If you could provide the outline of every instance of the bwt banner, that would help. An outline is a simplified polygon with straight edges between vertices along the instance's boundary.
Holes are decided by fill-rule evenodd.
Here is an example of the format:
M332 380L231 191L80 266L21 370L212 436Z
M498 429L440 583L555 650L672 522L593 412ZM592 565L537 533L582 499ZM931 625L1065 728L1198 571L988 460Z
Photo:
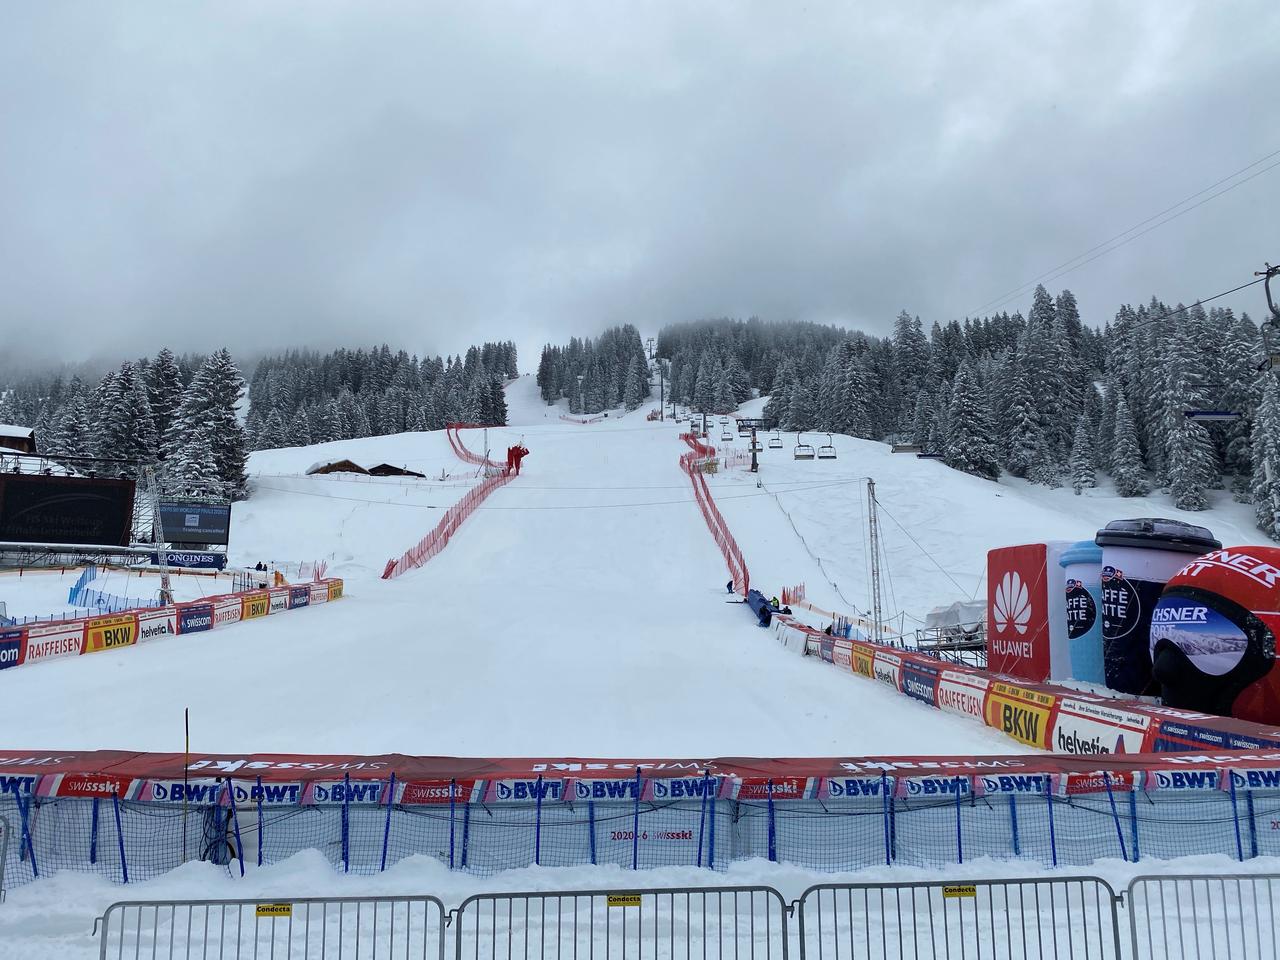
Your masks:
M1028 544L994 549L988 552L987 578L988 582L987 623L988 668L991 673L999 673L1034 682L1070 675L1066 618L1065 577L1058 560L1069 544L1062 542Z
M611 803L630 809L638 802L683 802L689 809L713 801L857 801L875 810L888 797L936 802L992 795L1073 795L1162 791L1249 790L1280 796L1280 750L1249 753L1075 756L1067 754L978 756L757 759L743 758L655 761L600 761L378 756L255 755L193 758L184 783L182 754L142 754L113 751L46 753L15 751L0 756L0 793L54 797L105 797L164 803L312 805L404 803L430 805L481 803ZM536 776L534 768L573 768L572 772ZM642 764L645 769L640 777L619 775ZM600 767L598 776L590 776L583 766ZM700 774L671 772L678 769L708 771Z

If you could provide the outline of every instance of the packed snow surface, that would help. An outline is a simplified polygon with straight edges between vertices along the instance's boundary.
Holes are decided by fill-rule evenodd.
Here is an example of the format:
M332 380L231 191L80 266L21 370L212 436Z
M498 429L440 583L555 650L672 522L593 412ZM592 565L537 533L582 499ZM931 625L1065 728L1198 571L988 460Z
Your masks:
M29 731L15 747L179 749L184 707L191 707L193 749L223 752L385 753L502 756L684 756L1011 752L1017 745L982 727L938 712L882 688L786 653L726 591L724 565L677 463L685 448L673 423L647 423L642 412L584 427L526 411L525 425L489 430L489 446L498 453L522 438L531 451L523 475L496 492L431 563L392 582L378 579L386 560L413 545L476 478L453 457L442 434L411 434L254 455L254 495L234 510L232 560L328 559L332 573L348 578L344 600L191 636L167 638L138 647L0 673L0 718L11 731ZM810 560L795 570L753 548L756 520L772 531L780 515L770 498L749 487L732 522L747 554L776 571L771 586L814 578ZM340 455L402 463L444 481L299 476L312 462ZM466 443L481 450L483 431L467 431ZM77 711L48 711L50 702L76 703ZM111 717L110 724L84 724L83 716ZM805 558L794 537L788 557Z

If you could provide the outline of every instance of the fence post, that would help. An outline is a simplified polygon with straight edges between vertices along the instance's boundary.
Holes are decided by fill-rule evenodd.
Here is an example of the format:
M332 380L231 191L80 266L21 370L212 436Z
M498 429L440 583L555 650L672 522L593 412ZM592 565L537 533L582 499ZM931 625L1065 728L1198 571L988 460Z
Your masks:
M1229 769L1225 774L1229 777L1230 787L1230 795L1233 817L1234 832L1238 858L1242 863L1244 858L1239 816L1237 802L1237 796L1235 778Z
M1051 774L1045 774L1045 797L1047 805L1048 822L1051 851L1051 863L1055 868L1058 864L1056 849L1056 838L1052 791L1052 778Z
M633 822L632 840L633 850L633 871L638 869L639 816L640 808L640 797L642 792L641 771L637 766L634 791Z
M597 864L596 836L595 821L594 800L588 799L587 805L588 809L589 852L590 856L590 861L593 866Z
M128 877L127 862L122 827L122 819L120 809L119 796L117 791L112 791L114 809L123 882L127 884L129 881Z
M1128 855L1122 829L1119 821L1118 812L1110 779L1109 772L1104 771L1104 782L1109 799L1109 803L1122 855L1122 859L1128 862Z
M770 862L777 862L775 809L773 796L774 790L773 781L770 777L767 786L768 792L767 801L768 823L768 858Z
M461 868L465 870L468 864L469 840L470 808L470 800L464 802L462 847L461 854Z
M99 798L95 796L92 801L91 822L90 855L90 861L91 865L96 865L97 861L97 853L99 822Z
M349 872L349 811L350 789L350 776L347 772L344 776L344 792L341 817L341 850L344 872Z
M449 804L449 862L450 870L454 869L455 861L455 834L456 812L456 777L450 781ZM389 811L388 813L388 825L389 823Z
M1136 787L1136 783L1129 796L1129 801L1131 828L1131 842L1133 850L1133 862L1137 863L1140 859L1139 832L1138 828Z
M29 827L29 800L20 793L15 793L15 801L18 807L22 830L22 838L19 849L25 846L32 865L33 876L39 878L38 866Z
M238 819L238 814L232 778L228 777L226 781L230 813L236 844L236 854L240 867L240 875L244 878L245 872L243 844Z
M1245 795L1246 803L1246 807L1249 823L1250 847L1250 854L1251 858L1258 858L1258 847L1253 795L1252 790L1246 790Z
M714 870L715 833L716 827L717 797L714 791L710 803L708 855L708 868Z
M1021 854L1016 802L1015 795L1010 794L1008 800L1010 812L1013 850L1015 856L1020 856Z
M962 821L962 803L960 790L961 784L961 778L957 777L954 781L955 789L956 838L958 864L963 864Z
M543 784L543 778L540 773L536 781L535 812L535 832L534 865L540 865L540 838Z
M704 771L702 795L701 799L697 859L697 866L701 868L703 857L703 847L705 832L705 826L708 798L708 792L709 788L707 771Z
M261 777L258 775L256 784L257 790L256 806L257 810L257 852L256 863L260 869L263 865L264 812L263 787Z
M380 864L380 870L385 872L388 852L392 810L395 794L396 780L394 770L390 779L386 807L386 812ZM450 867L453 868L453 819L452 815L453 795L451 786L450 859Z
M891 801L887 781L887 774L882 771L881 778L882 814L884 840L885 862L886 866L891 865L891 840L890 809Z

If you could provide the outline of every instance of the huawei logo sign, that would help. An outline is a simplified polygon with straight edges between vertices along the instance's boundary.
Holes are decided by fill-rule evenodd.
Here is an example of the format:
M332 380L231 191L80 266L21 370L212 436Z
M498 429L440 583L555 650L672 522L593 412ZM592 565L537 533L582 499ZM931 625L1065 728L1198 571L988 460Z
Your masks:
M1031 607L1026 586L1017 572L1011 571L1006 573L996 589L994 608L996 630L1003 633L1011 624L1019 635L1026 633L1031 614Z

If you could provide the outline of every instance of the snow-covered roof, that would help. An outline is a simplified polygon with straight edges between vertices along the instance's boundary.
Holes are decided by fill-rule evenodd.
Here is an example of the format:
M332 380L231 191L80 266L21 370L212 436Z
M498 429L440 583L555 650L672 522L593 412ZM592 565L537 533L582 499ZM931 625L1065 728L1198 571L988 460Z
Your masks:
M35 434L33 428L9 424L0 424L0 436L29 439Z

